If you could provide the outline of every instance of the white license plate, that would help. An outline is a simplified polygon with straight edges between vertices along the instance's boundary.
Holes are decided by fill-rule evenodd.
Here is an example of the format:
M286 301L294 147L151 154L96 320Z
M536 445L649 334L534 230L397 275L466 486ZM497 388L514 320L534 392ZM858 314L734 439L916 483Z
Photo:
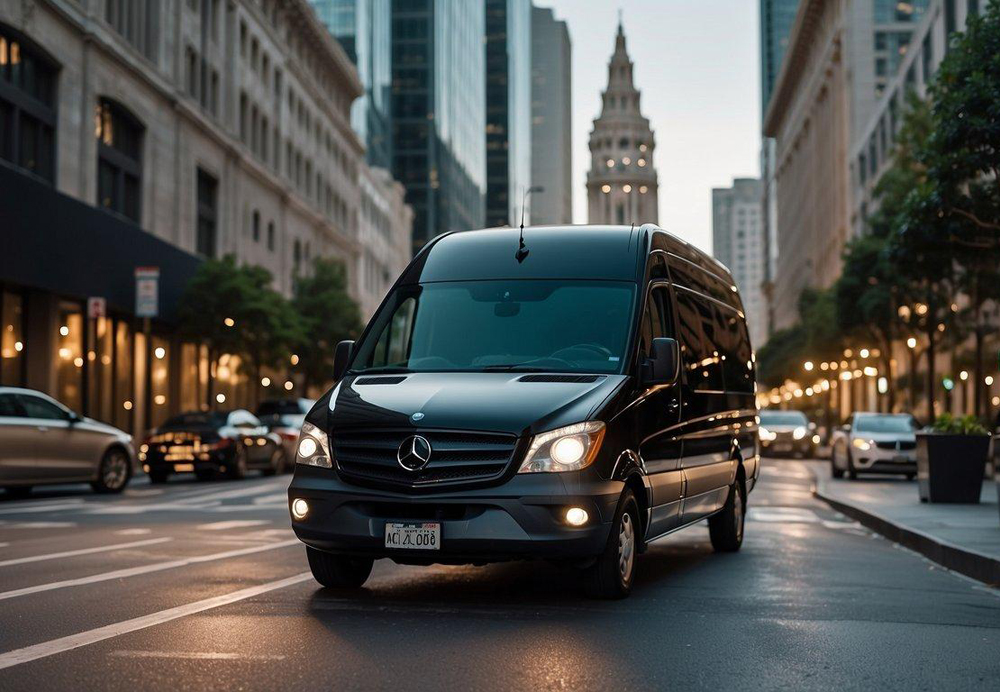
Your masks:
M174 465L174 471L179 473L186 472L194 472L194 465L189 463L179 463Z
M431 550L440 550L440 523L391 523L387 522L385 526L385 547L396 549Z
M901 464L912 463L910 459L905 456L899 455L893 457L893 462L897 464Z
M792 450L792 445L788 443L779 443L774 445L775 452L788 452Z

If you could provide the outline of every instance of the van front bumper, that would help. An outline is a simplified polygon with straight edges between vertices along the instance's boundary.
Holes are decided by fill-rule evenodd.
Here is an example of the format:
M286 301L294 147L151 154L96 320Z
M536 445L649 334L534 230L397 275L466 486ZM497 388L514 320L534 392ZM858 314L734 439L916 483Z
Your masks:
M392 559L398 562L417 564L446 563L464 564L528 558L574 559L597 556L605 547L623 483L619 481L585 480L578 474L518 474L500 486L453 490L415 495L402 492L366 488L342 482L333 470L298 466L288 490L289 507L296 498L308 501L309 511L303 519L291 518L295 535L308 546L328 552ZM439 522L441 529L440 550L403 550L384 547L386 523L420 523ZM564 520L568 507L583 507L590 519L583 527L572 527Z

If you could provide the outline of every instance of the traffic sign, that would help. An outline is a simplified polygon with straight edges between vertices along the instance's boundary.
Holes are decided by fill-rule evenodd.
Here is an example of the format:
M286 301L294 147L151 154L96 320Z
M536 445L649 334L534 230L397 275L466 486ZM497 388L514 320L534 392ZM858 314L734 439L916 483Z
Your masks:
M136 285L136 295L135 312L137 317L148 318L156 317L158 313L158 289L159 267L137 267L135 271Z
M89 318L92 319L104 318L106 315L106 299L103 297L89 297L87 303L87 313Z

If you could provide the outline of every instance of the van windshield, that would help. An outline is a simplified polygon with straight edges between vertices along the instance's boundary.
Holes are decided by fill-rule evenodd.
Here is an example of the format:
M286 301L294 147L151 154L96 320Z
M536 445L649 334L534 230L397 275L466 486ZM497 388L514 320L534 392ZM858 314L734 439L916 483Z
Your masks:
M454 371L524 371L618 373L624 364L636 286L631 282L606 281L500 280L443 282L398 287L376 315L372 328L355 351L350 372L372 371L431 372Z

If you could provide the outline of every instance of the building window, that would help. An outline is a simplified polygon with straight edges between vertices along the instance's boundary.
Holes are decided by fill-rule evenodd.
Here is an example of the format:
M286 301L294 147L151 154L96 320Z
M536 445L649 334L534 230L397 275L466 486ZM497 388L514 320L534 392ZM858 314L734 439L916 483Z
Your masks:
M159 25L159 0L106 0L105 9L105 20L115 31L150 60L156 60L157 29Z
M197 172L196 246L197 253L206 257L215 257L216 253L217 218L217 193L218 183L215 177L198 167Z
M144 129L137 119L117 103L103 99L97 104L95 129L98 145L98 205L140 223L141 172L141 150Z
M968 19L979 14L979 4L978 0L967 0L967 17L966 21L968 22Z
M252 214L252 237L254 242L260 242L260 214L258 210L254 210Z
M293 246L293 272L295 275L299 275L302 259L302 248L300 240L296 239Z
M0 24L0 157L50 183L54 183L56 114L55 110L57 66L12 29Z
M267 230L267 246L268 250L273 252L275 248L275 226L273 221L268 223Z

